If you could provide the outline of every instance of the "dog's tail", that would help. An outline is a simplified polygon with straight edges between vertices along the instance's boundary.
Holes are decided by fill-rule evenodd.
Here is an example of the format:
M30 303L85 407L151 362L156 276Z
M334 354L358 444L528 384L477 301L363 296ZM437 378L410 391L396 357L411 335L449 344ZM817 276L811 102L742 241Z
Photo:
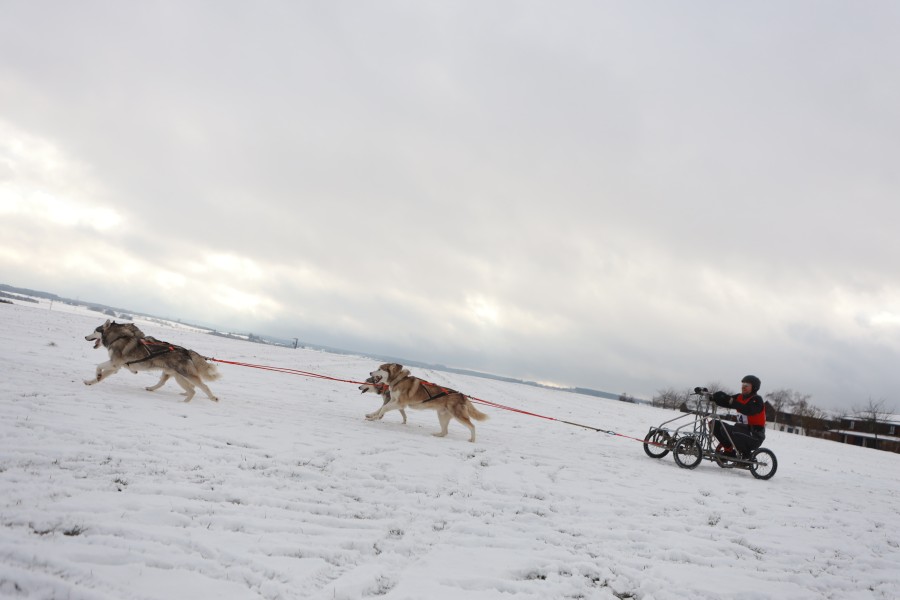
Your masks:
M479 411L471 402L467 396L467 408L468 416L472 419L479 421L486 421L489 417L488 415Z
M207 358L193 351L190 351L191 359L201 379L207 381L213 381L218 380L221 376L215 364L208 362Z

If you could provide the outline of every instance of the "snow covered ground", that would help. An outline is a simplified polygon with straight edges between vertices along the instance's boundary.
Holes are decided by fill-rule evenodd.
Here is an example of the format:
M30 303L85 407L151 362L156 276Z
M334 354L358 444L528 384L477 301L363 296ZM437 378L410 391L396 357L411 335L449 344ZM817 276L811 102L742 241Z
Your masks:
M191 403L183 403L174 381L154 393L144 391L158 376L122 372L93 387L81 383L107 355L82 339L106 318L75 307L0 303L0 597L71 599L462 599L635 598L646 600L716 598L900 598L900 456L770 431L766 444L779 458L778 474L767 482L705 462L692 471L677 468L670 455L658 461L645 456L639 442L484 406L491 420L478 424L478 443L467 443L468 432L455 421L445 439L430 436L439 427L433 411L410 411L407 426L396 412L375 423L362 418L381 403L377 397L359 394L354 385L220 364L221 379L210 386L222 400L216 405L199 392ZM412 373L491 401L642 438L649 427L675 416L670 411L495 381L414 369ZM312 371L342 378L361 379L378 364L370 359L258 345L137 319L145 333L221 359ZM671 382L684 387L705 382Z

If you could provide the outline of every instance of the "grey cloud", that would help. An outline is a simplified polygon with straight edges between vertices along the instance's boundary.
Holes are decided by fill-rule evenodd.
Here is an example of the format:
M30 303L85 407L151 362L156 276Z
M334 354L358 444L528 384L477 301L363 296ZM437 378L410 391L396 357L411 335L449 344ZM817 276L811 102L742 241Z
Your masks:
M346 347L648 396L659 388L739 377L748 369L837 405L864 380L874 396L888 396L895 345L890 326L855 321L841 301L861 314L900 313L900 286L892 260L897 253L898 124L896 9L889 5L796 4L789 6L572 3L551 8L539 3L269 5L251 9L240 3L117 6L89 3L53 7L14 1L0 27L0 115L11 129L52 143L75 176L66 184L40 169L26 176L28 157L0 160L2 191L43 190L81 203L113 207L125 220L118 228L61 227L25 214L3 215L0 265L9 282L139 308ZM255 310L225 305L215 296L229 290L261 302ZM795 333L814 324L831 337L814 344ZM62 268L61 252L82 261L83 269ZM101 265L126 286L99 281ZM214 264L224 255L247 269Z

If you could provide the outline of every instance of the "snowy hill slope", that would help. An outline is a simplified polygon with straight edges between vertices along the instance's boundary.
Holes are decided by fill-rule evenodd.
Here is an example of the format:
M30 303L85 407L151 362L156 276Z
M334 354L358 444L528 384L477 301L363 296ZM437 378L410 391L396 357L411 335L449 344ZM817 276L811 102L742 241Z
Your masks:
M900 598L900 511L897 455L771 432L766 443L779 457L779 471L771 481L757 481L744 471L725 471L706 461L694 471L680 470L670 458L650 460L637 442L483 406L491 420L478 424L478 443L467 443L467 431L454 421L445 439L430 436L439 427L432 411L409 411L409 425L393 412L377 423L362 418L381 402L348 384L220 364L221 379L209 385L222 401L214 404L199 393L185 405L174 382L151 394L142 388L157 381L154 374L122 372L91 388L81 383L107 355L82 339L106 318L79 310L3 304L0 313L0 597L95 599L354 599L359 598L502 599L593 598ZM673 412L478 378L414 370L415 374L484 399L639 437L651 426L674 416ZM137 321L146 333L221 359L312 371L349 379L362 379L378 364L363 358L258 345Z

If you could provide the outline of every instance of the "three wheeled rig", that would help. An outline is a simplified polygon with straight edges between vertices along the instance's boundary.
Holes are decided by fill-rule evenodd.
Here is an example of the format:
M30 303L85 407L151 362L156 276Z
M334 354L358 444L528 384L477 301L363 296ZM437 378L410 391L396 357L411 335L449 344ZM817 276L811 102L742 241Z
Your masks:
M715 422L722 420L711 394L707 388L696 387L689 397L688 405L692 406L687 412L650 429L644 441L643 447L648 456L659 459L671 452L676 463L680 468L695 469L703 459L715 462L720 468L741 469L749 470L755 478L766 480L774 476L777 469L777 458L771 450L761 447L753 450L748 457L739 457L726 455L722 446L712 433ZM673 425L680 420L688 421L677 426Z

